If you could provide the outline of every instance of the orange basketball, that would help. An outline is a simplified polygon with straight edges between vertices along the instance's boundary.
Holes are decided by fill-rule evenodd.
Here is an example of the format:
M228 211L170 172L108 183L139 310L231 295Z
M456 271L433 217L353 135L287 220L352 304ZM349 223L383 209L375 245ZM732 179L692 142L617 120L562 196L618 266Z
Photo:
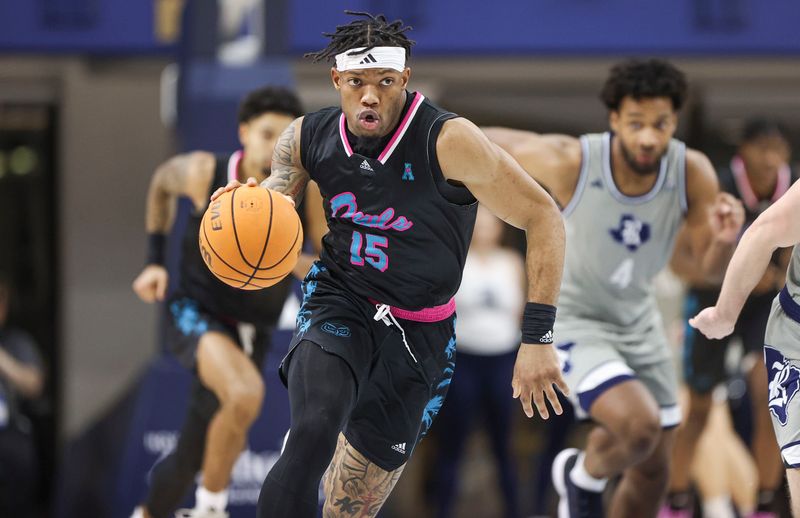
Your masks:
M260 187L242 186L232 191L226 192L210 204L203 217L200 228L199 243L201 254L210 271L222 281L231 286L247 290L255 290L272 286L288 275L296 264L303 240L302 226L296 210L282 194Z

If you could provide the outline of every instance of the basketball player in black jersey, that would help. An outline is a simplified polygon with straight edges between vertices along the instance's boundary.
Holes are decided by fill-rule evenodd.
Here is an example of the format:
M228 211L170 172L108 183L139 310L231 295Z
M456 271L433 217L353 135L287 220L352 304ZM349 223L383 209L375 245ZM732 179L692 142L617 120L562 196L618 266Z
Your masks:
M412 46L402 22L362 13L350 13L360 18L337 28L327 48L310 56L316 61L336 57L330 76L342 103L295 120L276 143L272 174L262 185L299 200L310 180L316 181L323 196L328 225L320 261L313 265L304 282L304 298L291 348L280 369L289 391L292 422L284 452L265 480L259 501L258 517L316 517L318 487L324 471L325 516L375 516L395 484L419 439L425 434L443 402L455 366L454 303L474 223L477 200L510 224L526 230L529 240L527 259L528 299L512 385L528 416L533 416L532 399L543 419L549 416L545 398L557 413L561 412L554 385L566 392L552 342L552 328L564 254L564 229L557 206L511 157L488 141L474 124L434 105L420 93L407 90L411 70L405 65ZM228 190L239 187L239 182L230 182ZM250 180L246 188L258 188Z
M177 291L166 301L168 312L168 346L181 362L196 374L188 411L176 449L153 469L150 490L144 505L135 512L144 517L164 518L170 515L184 498L198 471L202 471L202 485L197 488L195 510L179 511L178 516L213 518L226 516L227 488L233 466L244 446L248 429L260 412L264 390L260 366L287 294L288 280L266 290L248 292L227 286L215 278L204 264L198 249L197 236L209 193L233 179L250 177L265 178L269 175L273 148L280 134L302 110L298 99L290 90L267 87L251 92L241 103L238 116L240 141L244 149L224 158L202 151L176 156L158 168L152 179L147 201L146 225L150 238L148 263L133 284L134 291L145 302L163 301L166 297L168 273L164 265L164 248L176 197L188 197L195 204L184 236ZM238 334L244 322L255 326L255 335L249 343ZM311 261L304 258L306 274Z

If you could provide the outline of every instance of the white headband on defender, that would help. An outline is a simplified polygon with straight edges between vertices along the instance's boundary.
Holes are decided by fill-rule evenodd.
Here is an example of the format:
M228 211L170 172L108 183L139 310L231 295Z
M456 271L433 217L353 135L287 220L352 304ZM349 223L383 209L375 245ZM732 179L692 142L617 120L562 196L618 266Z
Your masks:
M351 49L336 55L336 69L341 72L349 70L357 70L375 68L384 68L393 69L399 72L403 72L405 68L405 62L406 52L404 48L400 47L394 47L384 46L382 47L374 47L367 52L362 51L367 47L355 48ZM348 55L355 52L357 54Z

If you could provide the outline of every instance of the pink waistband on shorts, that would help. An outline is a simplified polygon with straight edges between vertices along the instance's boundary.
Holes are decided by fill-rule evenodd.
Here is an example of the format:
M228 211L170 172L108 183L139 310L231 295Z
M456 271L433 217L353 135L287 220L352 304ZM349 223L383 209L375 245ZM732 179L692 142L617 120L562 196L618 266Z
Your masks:
M454 298L451 298L450 301L442 305L426 308L416 311L406 310L390 306L391 313L395 318L418 322L429 323L442 321L454 314L456 310L456 303ZM373 304L380 304L382 303L370 298L368 300Z

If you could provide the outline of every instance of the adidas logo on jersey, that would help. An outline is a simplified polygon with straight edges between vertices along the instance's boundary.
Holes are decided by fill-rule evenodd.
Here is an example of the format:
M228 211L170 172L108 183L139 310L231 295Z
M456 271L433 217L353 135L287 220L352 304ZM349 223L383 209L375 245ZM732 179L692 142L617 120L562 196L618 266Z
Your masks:
M542 343L552 343L553 341L553 334L552 330L549 330L545 335L541 337L539 341Z
M371 52L370 54L366 54L368 55L358 63L360 64L368 64L375 63L378 61L372 56Z
M406 453L406 443L399 443L392 446L391 449L399 453L404 454Z
M374 172L373 168L372 168L369 163L366 159L361 163L360 167L361 169L366 170L372 172Z

